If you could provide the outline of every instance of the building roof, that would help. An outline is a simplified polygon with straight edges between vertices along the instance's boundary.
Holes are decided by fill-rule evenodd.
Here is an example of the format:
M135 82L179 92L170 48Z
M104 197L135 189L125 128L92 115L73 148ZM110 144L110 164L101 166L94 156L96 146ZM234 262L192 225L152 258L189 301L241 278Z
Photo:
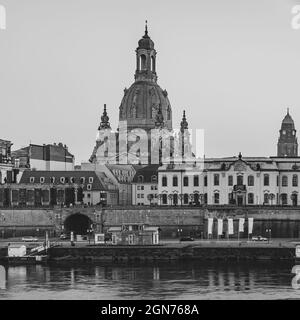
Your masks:
M140 182L139 179L139 177L143 177L142 179L143 183L157 183L158 179L158 171L159 165L151 165L142 168L137 171L133 179L133 183L137 183ZM154 175L156 180L153 180Z
M31 159L38 160L51 161L66 162L71 163L74 161L74 157L68 150L67 146L60 143L58 144L39 145L31 144L28 146L12 152L13 158L23 157L27 156Z
M8 140L0 139L0 145L7 145L11 146L12 145L11 141Z
M77 170L73 171L35 171L25 170L20 180L19 184L27 184L40 183L41 178L45 178L43 184L60 185L65 185L70 184L71 187L74 184L78 185L83 187L83 190L87 190L87 184L91 185L93 191L98 190L105 190L107 189L100 179L94 171L81 171ZM61 178L65 178L65 183L61 182ZM34 178L34 182L31 182L31 178ZM89 178L93 178L91 184ZM51 178L55 178L52 183Z

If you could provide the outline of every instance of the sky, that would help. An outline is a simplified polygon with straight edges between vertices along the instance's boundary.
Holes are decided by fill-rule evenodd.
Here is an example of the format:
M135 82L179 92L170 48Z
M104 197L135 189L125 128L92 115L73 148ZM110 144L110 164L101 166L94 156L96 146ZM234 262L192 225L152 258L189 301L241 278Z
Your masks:
M0 97L1 115L0 138L13 141L13 151L30 143L40 144L60 143L66 144L78 163L88 160L92 152L104 104L106 104L113 129L117 128L119 107L125 87L129 87L134 81L135 63L135 51L139 39L144 35L144 21L148 19L148 30L157 51L157 63L158 85L167 90L173 113L173 127L179 127L184 108L191 129L205 129L205 157L232 156L242 152L243 156L275 156L280 126L289 106L296 128L300 128L300 30L291 28L292 6L300 4L300 0L151 0L109 0L0 0L0 4L6 7L6 30L0 30Z

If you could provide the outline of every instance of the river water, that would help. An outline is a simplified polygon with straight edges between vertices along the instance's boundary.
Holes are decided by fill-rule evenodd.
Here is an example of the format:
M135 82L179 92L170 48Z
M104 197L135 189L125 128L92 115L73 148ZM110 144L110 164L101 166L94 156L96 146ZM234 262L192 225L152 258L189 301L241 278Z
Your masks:
M0 299L42 299L132 299L153 299L157 300L168 299L300 299L300 289L292 285L292 279L296 276L292 272L293 264L289 263L280 264L271 262L245 264L237 263L225 264L220 262L216 263L205 263L198 261L185 261L160 264L140 264L136 265L122 264L80 265L20 266L4 268L0 265Z

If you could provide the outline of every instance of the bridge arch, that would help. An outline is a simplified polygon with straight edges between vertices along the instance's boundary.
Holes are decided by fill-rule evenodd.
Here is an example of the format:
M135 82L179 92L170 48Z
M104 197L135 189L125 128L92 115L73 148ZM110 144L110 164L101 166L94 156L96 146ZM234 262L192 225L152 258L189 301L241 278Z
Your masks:
M87 215L79 213L75 213L67 217L64 222L64 228L65 232L69 233L73 230L75 236L77 234L81 235L85 235L87 234L89 229L91 229L92 221Z

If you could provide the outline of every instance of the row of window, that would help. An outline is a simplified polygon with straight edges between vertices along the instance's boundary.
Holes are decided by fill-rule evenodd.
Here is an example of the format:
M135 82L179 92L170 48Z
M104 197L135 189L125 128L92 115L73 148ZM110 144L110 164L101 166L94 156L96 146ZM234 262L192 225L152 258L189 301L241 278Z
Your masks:
M156 194L149 194L150 197L151 195L152 200L154 198L158 198L158 195ZM144 194L137 194L137 198L140 198L138 199L142 198L143 199L144 198Z
M139 175L138 178L138 183L144 183L144 177L143 175ZM155 175L154 174L151 178L151 182L153 183L157 183L157 176Z
M264 195L264 204L276 204L278 201L278 194L275 196L274 194L266 193ZM284 206L288 204L288 196L286 193L282 193L281 195L280 193L281 202ZM254 204L254 194L252 193L248 193L247 198L247 203L250 204ZM298 196L295 192L291 195L291 199L293 203L293 205L297 205L298 203ZM220 202L220 195L217 191L214 194L214 204L219 204ZM228 203L230 204L232 203L233 195L234 194L230 193L228 195ZM277 195L277 200L276 198Z
M268 174L264 174L263 181L264 186L269 186L270 184L270 175ZM292 177L292 186L297 188L298 184L298 176L299 175L295 174ZM254 186L254 176L250 174L247 178L247 182L248 186ZM288 185L288 176L284 175L281 182L282 186L287 187ZM214 185L217 186L220 184L220 179L219 174L215 174L214 177ZM240 175L238 176L237 177L237 185L243 185L244 183L244 177ZM231 176L228 176L228 186L233 186L233 176L229 175ZM279 176L277 176L277 186L279 186Z
M220 184L220 174L214 174L213 181L213 185L215 186L219 186ZM248 186L254 186L254 182L255 180L253 175L249 175L247 178L247 182ZM292 177L292 186L294 187L298 187L298 175L294 174ZM288 176L284 175L282 178L281 184L283 187L287 187L289 183L288 180ZM264 186L269 186L270 184L270 175L268 174L264 174ZM238 175L237 178L237 185L243 185L244 183L244 178L242 175ZM178 185L178 178L175 174L172 179L172 183L173 187L177 187ZM168 179L165 175L162 178L162 186L167 188L168 184ZM189 177L185 176L183 179L183 186L188 188L189 184ZM193 183L194 181L194 186L199 186L199 176L195 174L194 178ZM228 186L233 186L234 182L233 181L233 176L231 175L229 176L228 177ZM205 176L204 179L204 186L207 186L207 176ZM277 176L277 187L279 184L279 176Z
M58 181L61 183L75 183L75 178L73 177L67 178L69 177L60 177ZM39 182L43 184L44 182L45 184L45 177L40 177ZM84 184L86 179L84 178L86 177L81 177L80 180L80 184ZM55 177L50 177L50 183L55 183L56 179ZM35 177L30 177L30 183L35 183ZM88 180L89 183L93 183L94 179L93 177L89 177Z
M162 204L167 205L168 203L177 205L181 197L177 194L161 194ZM182 201L183 204L188 204L192 202L197 204L199 201L199 195L197 194L189 195L191 194L183 194ZM264 204L275 204L279 202L278 195L277 193L276 197L274 194L264 193ZM283 206L288 204L288 196L285 192L280 195L280 202ZM251 204L255 204L254 193L247 193L247 203L251 205ZM215 192L213 196L213 204L220 204L220 192ZM294 193L291 196L291 198L293 205L298 205L298 194ZM229 192L228 197L228 204L232 204L233 194ZM207 205L207 192L203 196L203 203Z
M157 190L158 189L157 185L151 185L151 190ZM141 186L137 186L137 190L144 190L144 186L142 184Z
M181 196L177 195L179 194L173 193L175 194L162 194L161 196L161 200L162 204L168 204L168 200L173 204L177 205L181 200L183 204L197 203L196 204L200 203L200 195L196 193L195 193L191 195L186 193ZM207 203L207 193L204 194L203 202L206 203Z
M198 187L199 185L199 177L198 175L194 175L193 180L193 185L194 187ZM172 183L173 187L177 187L178 185L178 178L176 175L172 177ZM188 176L184 176L183 179L183 185L184 187L188 187L189 185L189 178ZM163 176L162 179L162 185L163 187L167 187L168 185L168 178L165 176Z

